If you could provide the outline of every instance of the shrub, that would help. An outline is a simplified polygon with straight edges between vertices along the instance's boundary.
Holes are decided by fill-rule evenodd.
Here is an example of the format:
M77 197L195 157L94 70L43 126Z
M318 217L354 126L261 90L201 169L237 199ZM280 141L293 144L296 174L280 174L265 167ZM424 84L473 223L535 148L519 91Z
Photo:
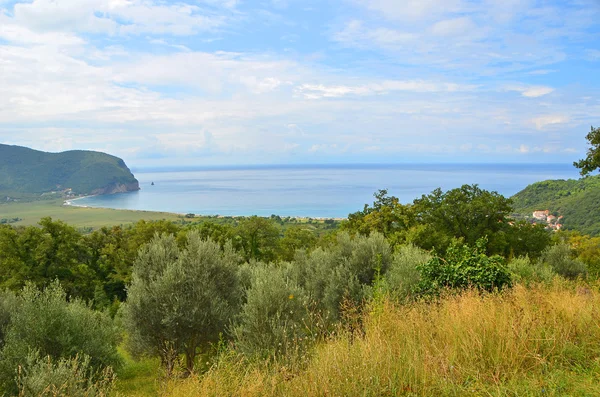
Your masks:
M6 337L6 333L10 324L13 311L17 310L18 302L17 298L15 294L9 291L0 292L0 349L3 345Z
M340 306L343 301L353 304L358 304L368 297L368 288L373 282L377 273L384 274L389 268L392 261L392 253L389 245L383 236L376 232L367 237L359 235L352 238L346 233L340 233L337 237L336 244L327 249L319 248L308 254L298 254L292 271L294 279L298 285L304 288L309 295L310 300L316 303L319 309L328 322L338 321L341 315Z
M542 254L540 261L547 264L558 274L569 279L574 279L580 277L585 277L587 273L587 268L585 264L579 260L573 258L571 248L567 245L562 243L547 248Z
M514 281L523 283L527 285L534 282L542 282L547 283L551 281L555 274L552 268L548 264L538 261L532 263L527 255L526 257L513 258L507 265Z
M428 262L431 258L431 253L411 244L400 246L395 255L386 276L387 284L392 297L401 300L408 297L420 281L420 273L417 267Z
M234 330L236 345L241 351L251 356L272 357L290 356L294 353L301 353L310 342L312 334L311 314L307 307L309 303L305 291L289 278L287 269L283 267L277 267L273 265L260 265L253 269L251 286L247 292L247 300L243 307L239 323Z
M17 380L20 396L55 397L107 397L114 388L116 377L111 367L107 367L100 371L94 370L90 363L90 356L68 358L64 358L54 361L50 357L40 358L34 354L29 354L26 366L18 371Z
M11 321L6 333L5 345L0 353L0 390L15 392L16 385L14 381L16 369L20 366L26 370L29 363L26 360L30 352L35 351L42 357L50 356L53 360L69 359L79 355L89 356L89 366L95 370L100 370L108 366L117 366L120 361L116 346L120 338L119 332L108 314L95 311L88 305L79 300L67 301L66 293L56 281L42 291L28 284L18 298L18 309L11 312Z
M485 255L487 243L487 238L480 238L476 243L474 247L455 241L449 246L443 258L436 254L428 263L417 266L422 276L417 289L420 293L426 295L438 293L441 288L464 289L473 287L487 291L491 291L511 285L510 273L504 264L504 259L498 255L490 256Z

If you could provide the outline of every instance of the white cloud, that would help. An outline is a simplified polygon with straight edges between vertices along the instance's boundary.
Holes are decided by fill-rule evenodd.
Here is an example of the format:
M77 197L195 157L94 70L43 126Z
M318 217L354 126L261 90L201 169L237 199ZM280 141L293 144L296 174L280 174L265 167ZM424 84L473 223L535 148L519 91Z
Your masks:
M351 46L368 48L373 43L384 48L397 48L412 43L420 37L416 34L388 28L381 27L375 28L367 28L362 21L353 20L345 24L343 29L333 34L333 39L340 43Z
M158 34L191 35L201 31L212 30L223 25L225 21L225 16L210 12L197 5L193 5L182 3L169 3L153 0L35 0L29 3L17 3L14 7L14 14L13 21L21 26L40 32L75 31L113 34ZM226 6L226 8L235 7L236 1L217 1L210 4Z
M521 93L522 96L530 98L535 98L547 95L553 92L555 90L551 87L543 86L522 86L516 85L518 86L512 85L514 86L509 86L505 88L508 91L515 91Z
M528 0L509 0L505 1L489 0L478 1L458 0L410 0L406 1L388 0L354 0L353 4L363 13L361 19L352 18L332 33L332 39L343 46L367 50L389 52L403 63L411 65L426 65L453 71L468 71L473 75L488 76L541 68L564 60L569 49L558 42L561 40L586 37L585 29L593 25L600 13L600 9L584 2L574 2L566 6ZM596 54L593 49L588 55Z
M296 94L300 95L308 99L333 98L337 98L352 95L361 96L382 94L397 91L429 93L436 92L446 92L469 91L474 90L476 87L472 85L463 85L451 83L441 83L421 80L403 81L388 80L381 82L355 86L343 85L303 84L295 88Z
M542 130L549 126L560 124L564 124L569 122L569 117L562 115L546 115L544 116L536 117L531 120L538 130Z
M415 20L430 19L445 13L455 12L463 8L462 1L458 0L406 0L402 1L394 0L355 0L355 2L373 11L377 12L382 16L386 18L406 22L414 22Z
M548 69L538 69L540 70L535 70L528 73L530 75L545 75L556 72L556 70Z
M476 28L475 23L468 17L461 17L457 18L449 19L437 22L432 26L431 30L434 35L443 36L454 36L468 34Z

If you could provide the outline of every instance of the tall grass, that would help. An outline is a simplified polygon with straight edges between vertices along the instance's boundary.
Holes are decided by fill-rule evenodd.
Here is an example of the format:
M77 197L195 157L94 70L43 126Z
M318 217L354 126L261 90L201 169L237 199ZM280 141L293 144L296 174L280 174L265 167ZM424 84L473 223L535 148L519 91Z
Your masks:
M165 394L169 396L336 396L451 395L500 395L505 396L538 395L600 395L600 294L597 287L557 279L549 285L517 286L502 294L481 295L473 290L458 296L448 296L435 303L418 303L400 306L385 300L379 303L382 307L369 311L364 320L364 333L360 335L340 334L317 347L312 357L303 367L294 369L271 364L247 362L234 352L224 355L205 375L171 383Z

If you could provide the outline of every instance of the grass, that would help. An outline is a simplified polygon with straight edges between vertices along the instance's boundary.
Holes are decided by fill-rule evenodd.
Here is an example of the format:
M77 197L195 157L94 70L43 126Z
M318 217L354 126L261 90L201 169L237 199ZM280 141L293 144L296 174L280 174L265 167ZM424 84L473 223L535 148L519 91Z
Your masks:
M41 218L49 216L56 220L61 220L75 227L82 227L97 228L105 226L109 226L134 223L140 220L159 220L163 219L176 221L183 218L181 215L162 212L120 210L96 208L83 208L63 205L63 199L59 200L47 200L17 203L8 203L0 204L0 219L5 218L21 218L22 220L11 225L16 226L20 225L25 226L29 226L36 225Z
M151 221L158 220L178 221L187 223L207 221L233 224L237 221L235 217L217 218L213 216L197 216L192 219L187 219L182 215L173 213L135 210L121 210L101 208L87 208L63 205L64 199L45 200L21 202L0 203L0 219L11 219L18 218L22 220L9 225L18 226L32 226L37 225L40 219L46 217L51 217L56 220L60 220L72 226L79 228L91 228L95 229L105 226L123 225L135 223L141 220ZM299 225L303 225L319 231L327 231L335 229L340 225L338 220L332 225L327 225L324 219L314 219L309 223L309 218L294 218L294 221L284 221L282 225L283 229Z
M117 382L115 391L117 396L129 396L134 397L159 396L159 381L156 375L160 373L160 363L158 359L150 359L146 358L138 360L133 359L122 346L119 351L123 359L123 365L117 375Z
M342 334L317 347L312 356L301 369L250 362L233 353L223 356L209 371L197 378L173 381L166 387L165 395L172 397L185 396L392 396L400 395L413 396L439 395L444 396L600 396L600 294L598 287L556 279L551 285L518 286L511 291L501 294L482 296L473 291L445 298L435 304L419 303L402 307L385 300L365 318L365 331L363 335Z

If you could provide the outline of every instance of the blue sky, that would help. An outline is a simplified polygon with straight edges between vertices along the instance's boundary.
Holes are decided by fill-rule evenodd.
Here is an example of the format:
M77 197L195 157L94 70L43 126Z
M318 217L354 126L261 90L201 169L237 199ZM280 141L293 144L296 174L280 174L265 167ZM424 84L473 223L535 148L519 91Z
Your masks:
M0 142L51 151L86 149L106 151L122 157L133 166L293 163L506 162L570 162L585 155L585 135L600 119L600 0L555 1L515 0L254 0L38 0L28 1L0 0Z

